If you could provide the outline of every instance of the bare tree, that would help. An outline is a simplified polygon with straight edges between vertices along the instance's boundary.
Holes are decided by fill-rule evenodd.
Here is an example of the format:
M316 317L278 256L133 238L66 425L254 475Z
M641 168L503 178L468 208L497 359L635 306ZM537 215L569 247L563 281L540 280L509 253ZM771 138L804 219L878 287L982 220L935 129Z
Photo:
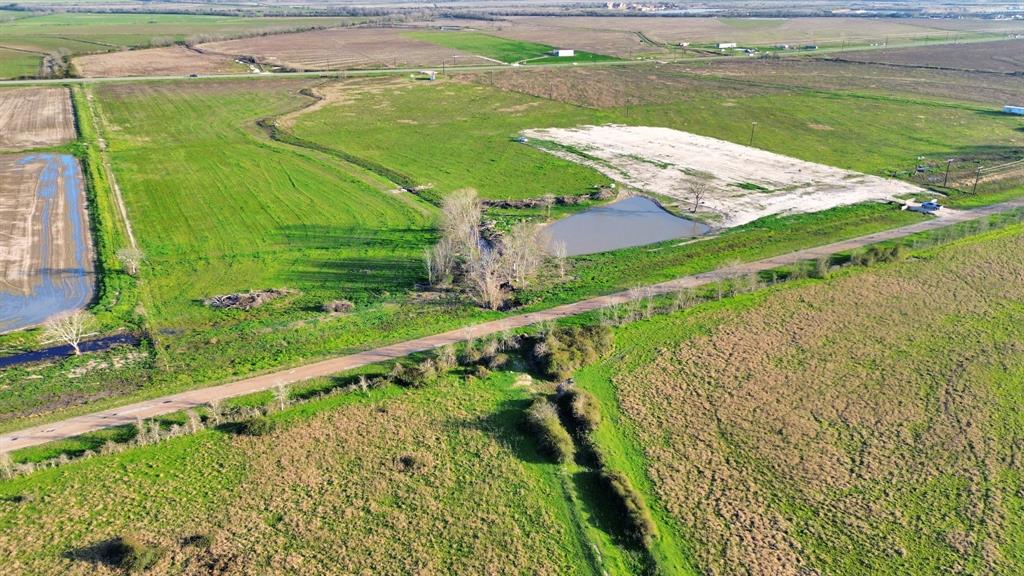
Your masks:
M468 188L453 192L444 198L441 208L441 225L442 236L452 242L457 254L467 260L471 259L479 251L480 241L479 226L482 213L482 209L475 190Z
M466 275L467 290L475 302L484 307L494 310L499 309L504 302L505 297L502 287L504 280L498 255L490 251L478 253L477 257L469 262Z
M144 258L143 254L140 249L129 247L118 249L116 256L128 274L134 276L138 273L139 267Z
M436 245L425 252L425 261L427 269L430 286L449 286L454 277L457 261L457 255L455 246L451 239L444 237Z
M525 222L521 222L512 226L508 233L502 237L501 264L505 277L514 285L525 285L528 279L536 272L544 258L544 251L538 226Z
M45 322L42 337L42 344L50 344L56 342L61 342L72 347L75 355L81 355L80 344L83 338L96 334L90 331L96 323L93 316L87 312L79 310L68 313L59 314L50 318Z
M550 247L550 252L551 256L555 261L558 267L559 275L560 279L564 279L566 275L567 245L564 240L552 241Z
M690 211L691 213L695 213L710 189L710 185L706 182L702 181L691 181L688 187L689 193L693 201L693 206Z
M274 401L276 405L276 409L279 411L283 411L290 403L289 392L287 384L281 383L277 383L273 390Z

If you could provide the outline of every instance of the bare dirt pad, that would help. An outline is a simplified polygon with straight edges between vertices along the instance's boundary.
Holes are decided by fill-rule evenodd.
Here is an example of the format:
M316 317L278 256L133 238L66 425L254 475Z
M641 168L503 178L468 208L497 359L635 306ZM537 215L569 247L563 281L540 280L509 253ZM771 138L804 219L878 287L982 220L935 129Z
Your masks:
M708 312L700 318L722 323L704 333L686 317L668 318L634 326L617 335L616 391L645 445L655 487L673 515L689 528L703 574L843 575L880 574L1020 574L1019 525L1021 434L1018 406L1024 366L1019 303L1024 296L1024 246L1019 235L1006 235L994 240L955 247L930 258L773 294L747 311Z
M977 43L885 50L880 50L842 53L836 57L845 60L889 64L893 65L929 67L944 69L971 70L1006 73L1024 73L1024 40L1008 40L1006 41Z
M160 75L216 74L242 73L247 71L246 67L236 62L229 56L199 53L181 46L168 47L90 55L75 58L73 62L81 76L88 77L110 77Z
M203 51L240 56L251 56L261 63L296 69L319 70L334 70L363 68L425 66L440 67L444 58L451 63L453 56L458 56L457 64L484 64L488 62L470 54L446 48L430 43L405 37L403 29L331 29L318 31L275 35L205 44L200 46Z
M0 90L0 150L12 150L59 145L70 141L75 138L75 132L72 109L68 90L64 88L21 88Z
M693 202L690 187L695 183L706 183L710 188L701 206L721 216L719 224L726 227L736 226L773 214L820 211L843 205L892 199L898 195L920 192L919 188L905 183L808 162L750 147L667 128L608 125L563 129L528 130L524 133L531 138L541 140L540 146L555 155L591 166L613 179L642 191L678 199L684 204ZM544 146L546 141L555 142L557 146Z
M89 232L81 174L77 161L69 155L34 154L13 156L0 156L0 332L37 324L53 314L78 307L88 302L92 292L92 266Z

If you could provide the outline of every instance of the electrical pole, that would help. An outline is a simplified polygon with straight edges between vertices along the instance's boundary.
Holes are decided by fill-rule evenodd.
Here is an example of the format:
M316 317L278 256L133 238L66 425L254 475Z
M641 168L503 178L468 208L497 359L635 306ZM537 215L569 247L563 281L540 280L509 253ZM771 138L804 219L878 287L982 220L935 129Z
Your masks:
M753 141L756 127L758 122L754 121L753 121L751 125L751 131L749 139L748 146L752 146Z
M943 187L946 187L948 183L948 178L950 170L951 163L955 160L953 159L948 159L943 183Z
M976 190L980 177L980 176L982 169L983 168L979 167L976 172L976 178L973 186L972 193L973 196L976 192Z

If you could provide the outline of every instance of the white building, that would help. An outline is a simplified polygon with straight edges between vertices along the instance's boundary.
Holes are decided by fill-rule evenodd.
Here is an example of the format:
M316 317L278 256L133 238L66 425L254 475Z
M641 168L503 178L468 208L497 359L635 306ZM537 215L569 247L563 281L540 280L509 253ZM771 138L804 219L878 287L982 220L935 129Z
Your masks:
M551 51L551 55L558 57L572 57L576 55L573 49L555 49Z
M1008 105L1003 107L1003 112L1005 113L1017 115L1024 115L1024 106L1012 106Z
M726 42L722 43L718 43L716 48L723 49L730 49L735 48L737 47L737 43L733 42Z

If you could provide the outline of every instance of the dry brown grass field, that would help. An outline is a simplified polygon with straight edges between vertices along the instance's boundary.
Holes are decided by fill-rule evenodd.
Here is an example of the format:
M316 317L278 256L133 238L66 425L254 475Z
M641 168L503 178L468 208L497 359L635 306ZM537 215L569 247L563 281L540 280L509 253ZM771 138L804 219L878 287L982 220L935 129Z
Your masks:
M1019 460L1024 454L1024 436L1018 403L1024 390L1024 244L1019 227L983 239L963 242L905 262L772 293L758 299L630 326L616 334L617 354L608 364L623 410L636 425L657 494L695 542L700 565L710 574L1020 574L1022 488Z
M1024 40L1007 40L1005 41L894 49L843 53L837 57L845 60L878 63L902 66L929 67L947 69L970 70L1016 74L1024 73Z
M423 66L440 67L443 59L447 59L450 65L454 56L458 64L483 64L487 62L467 53L457 51L431 43L406 37L405 30L392 28L339 29L284 34L204 44L199 47L206 52L252 57L263 63L297 69L321 70L363 68Z
M568 47L589 52L626 58L640 54L658 54L668 52L663 48L643 41L639 35L629 30L567 26L561 23L562 18L534 19L513 19L492 23L480 28L483 32L510 39L533 42L559 47Z
M876 92L887 94L901 94L986 103L1000 105L1017 100L1024 89L1024 78L979 72L913 68L895 68L890 66L829 60L802 59L732 59L701 64L683 65L678 68L690 73L749 82L755 82L816 89Z
M75 137L74 121L69 95L66 88L19 88L0 90L0 150L11 150L60 145L70 141Z
M699 43L728 42L760 45L778 43L800 44L805 43L822 44L848 42L867 42L908 40L928 36L935 38L969 32L1003 33L1024 31L1024 23L1009 21L1000 22L975 20L963 21L932 19L856 18L684 18L662 17L569 17L561 18L539 17L512 18L511 31L541 30L545 31L564 30L567 38L581 38L589 31L613 31L642 32L653 40L666 43L691 42Z
M201 53L181 46L168 47L107 53L83 56L74 59L74 64L79 74L85 77L107 77L161 75L215 74L239 73L248 71L247 67L234 61L228 56Z

